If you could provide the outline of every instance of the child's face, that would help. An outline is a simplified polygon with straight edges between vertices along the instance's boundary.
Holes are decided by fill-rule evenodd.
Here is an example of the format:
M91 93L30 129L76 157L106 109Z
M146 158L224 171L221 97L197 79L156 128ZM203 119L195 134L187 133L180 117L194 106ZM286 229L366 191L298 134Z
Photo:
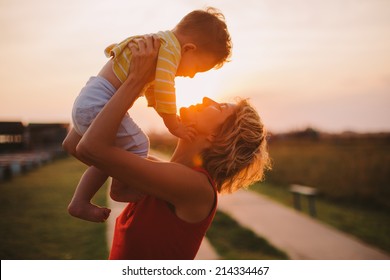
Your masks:
M188 50L183 50L182 55L176 74L176 76L188 77L192 78L197 74L195 73L205 72L213 68L216 64L215 58L211 55L207 53L200 52L195 49Z

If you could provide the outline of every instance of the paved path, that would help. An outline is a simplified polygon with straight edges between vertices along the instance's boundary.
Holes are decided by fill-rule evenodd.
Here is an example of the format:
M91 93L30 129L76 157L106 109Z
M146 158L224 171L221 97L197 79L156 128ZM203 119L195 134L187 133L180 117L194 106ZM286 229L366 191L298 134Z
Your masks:
M287 253L291 259L312 260L363 260L390 259L390 255L378 249L364 243L352 236L341 232L306 215L292 209L284 206L254 192L242 190L230 195L219 196L219 210L228 214L242 225L252 230L260 236L268 240L271 244Z

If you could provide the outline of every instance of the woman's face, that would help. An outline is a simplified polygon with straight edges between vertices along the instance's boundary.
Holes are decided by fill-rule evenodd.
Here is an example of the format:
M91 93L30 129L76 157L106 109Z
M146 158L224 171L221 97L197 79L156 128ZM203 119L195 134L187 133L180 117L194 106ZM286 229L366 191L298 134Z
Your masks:
M221 124L235 111L236 105L229 103L220 103L216 102L210 98L204 97L202 103L186 107L180 109L180 115L183 123L189 125L193 125L199 134L208 135L212 135Z

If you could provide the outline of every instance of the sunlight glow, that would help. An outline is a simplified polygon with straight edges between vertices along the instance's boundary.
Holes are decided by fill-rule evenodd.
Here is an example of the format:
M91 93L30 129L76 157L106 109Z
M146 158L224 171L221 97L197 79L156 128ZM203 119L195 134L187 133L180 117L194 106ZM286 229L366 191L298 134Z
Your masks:
M208 73L205 73L199 76L195 76L194 79L177 77L175 80L176 90L176 98L177 108L185 107L202 102L202 98L206 96L212 99L218 99L218 79Z

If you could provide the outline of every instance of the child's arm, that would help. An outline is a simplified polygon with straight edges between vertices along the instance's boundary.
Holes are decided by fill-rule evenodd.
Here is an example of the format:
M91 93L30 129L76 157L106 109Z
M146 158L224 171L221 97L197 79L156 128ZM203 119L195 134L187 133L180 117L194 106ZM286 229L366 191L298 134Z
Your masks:
M172 114L160 113L159 114L163 119L165 126L169 129L170 133L177 137L190 141L192 141L196 135L196 131L193 127L184 125L180 120L180 119L176 114Z

